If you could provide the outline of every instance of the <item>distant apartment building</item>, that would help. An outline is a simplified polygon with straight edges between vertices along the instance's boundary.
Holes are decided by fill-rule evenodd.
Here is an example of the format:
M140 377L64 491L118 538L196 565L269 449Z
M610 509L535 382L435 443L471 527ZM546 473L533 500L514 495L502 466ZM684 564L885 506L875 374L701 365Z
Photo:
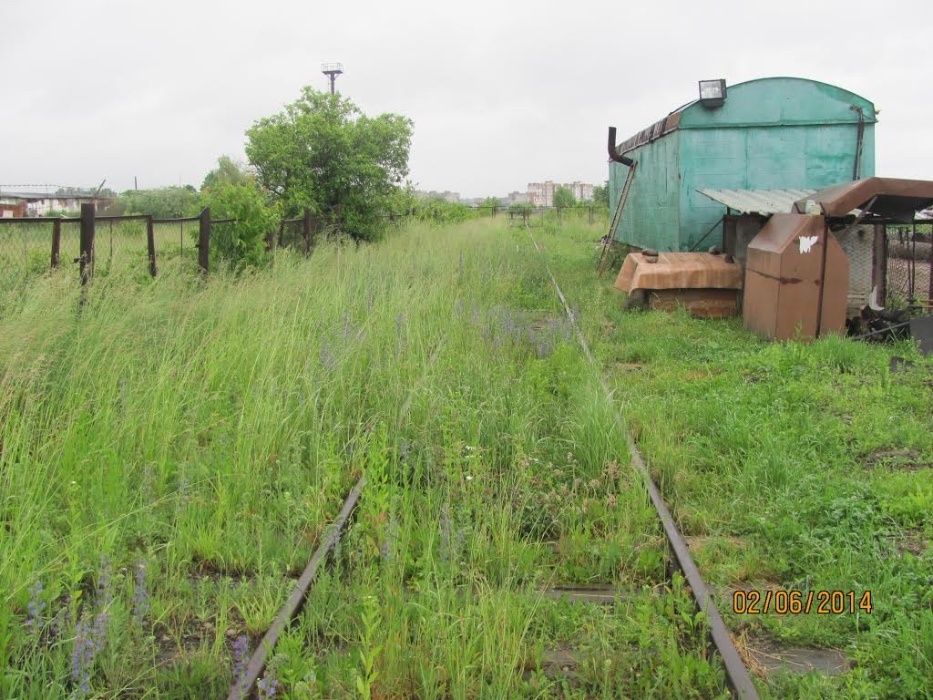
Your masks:
M576 200L580 202L593 200L594 184L575 181L566 185L572 192Z
M551 181L544 182L529 183L527 191L528 199L529 203L536 207L553 207L554 194L558 185Z
M554 195L558 187L565 187L571 191L576 201L592 201L594 184L576 181L569 183L557 183L549 181L528 184L527 195L528 202L537 207L554 207Z

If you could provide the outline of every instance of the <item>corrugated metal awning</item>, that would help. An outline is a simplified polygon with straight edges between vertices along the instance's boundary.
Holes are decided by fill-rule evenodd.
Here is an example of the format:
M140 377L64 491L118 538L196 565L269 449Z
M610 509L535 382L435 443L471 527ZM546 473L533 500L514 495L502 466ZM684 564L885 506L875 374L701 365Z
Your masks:
M816 190L780 189L758 190L733 190L725 189L719 190L702 188L697 191L709 198L724 205L735 212L743 214L753 214L770 215L776 213L788 213L793 211L795 202L814 194Z

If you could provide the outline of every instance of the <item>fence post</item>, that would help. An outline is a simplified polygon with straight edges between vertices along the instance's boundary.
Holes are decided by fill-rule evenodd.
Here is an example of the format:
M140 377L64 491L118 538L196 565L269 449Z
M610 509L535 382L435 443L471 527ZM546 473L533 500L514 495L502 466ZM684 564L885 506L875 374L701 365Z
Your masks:
M928 300L927 309L929 310L933 309L933 227L931 227L930 240L930 247L928 257L929 266L928 273Z
M60 264L60 248L61 226L61 218L60 217L53 220L51 251L51 268L58 268Z
M304 239L305 249L305 255L308 256L310 249L310 243L312 223L310 208L304 208L302 224L302 231Z
M146 218L147 238L147 244L149 263L149 272L152 277L156 277L157 273L156 256L154 237L154 227L153 218L151 215Z
M211 233L211 225L210 208L206 207L199 213L199 234L197 248L198 246L198 264L202 272L206 274L209 269L209 245Z
M80 237L79 270L81 284L85 285L93 278L94 256L95 221L95 203L82 203L80 213Z
M872 258L872 287L876 289L876 302L883 307L886 303L887 269L887 227L883 224L873 224L874 232ZM728 253L731 249L726 245L725 249Z

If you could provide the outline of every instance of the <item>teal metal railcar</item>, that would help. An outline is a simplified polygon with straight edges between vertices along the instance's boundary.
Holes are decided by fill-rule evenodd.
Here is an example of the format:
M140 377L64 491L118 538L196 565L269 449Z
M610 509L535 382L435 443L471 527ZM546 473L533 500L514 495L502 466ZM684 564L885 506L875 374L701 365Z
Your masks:
M699 99L674 111L660 121L629 138L615 149L618 154L635 160L637 165L628 200L614 238L634 246L669 251L689 250L698 245L720 242L716 233L703 240L726 213L726 207L697 191L702 188L718 190L815 190L875 174L874 137L876 110L870 101L845 89L813 80L788 77L760 78L728 87L722 106L708 107ZM610 207L614 207L629 169L625 164L609 162Z

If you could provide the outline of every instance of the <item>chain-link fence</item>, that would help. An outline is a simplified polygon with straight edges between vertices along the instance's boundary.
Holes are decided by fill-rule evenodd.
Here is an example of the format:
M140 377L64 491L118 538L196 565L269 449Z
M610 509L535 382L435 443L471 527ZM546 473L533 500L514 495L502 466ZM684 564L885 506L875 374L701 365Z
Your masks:
M915 222L914 224L890 226L886 229L887 260L886 269L886 296L888 305L930 308L933 303L931 296L931 266L933 262L933 237L931 230L933 223Z

